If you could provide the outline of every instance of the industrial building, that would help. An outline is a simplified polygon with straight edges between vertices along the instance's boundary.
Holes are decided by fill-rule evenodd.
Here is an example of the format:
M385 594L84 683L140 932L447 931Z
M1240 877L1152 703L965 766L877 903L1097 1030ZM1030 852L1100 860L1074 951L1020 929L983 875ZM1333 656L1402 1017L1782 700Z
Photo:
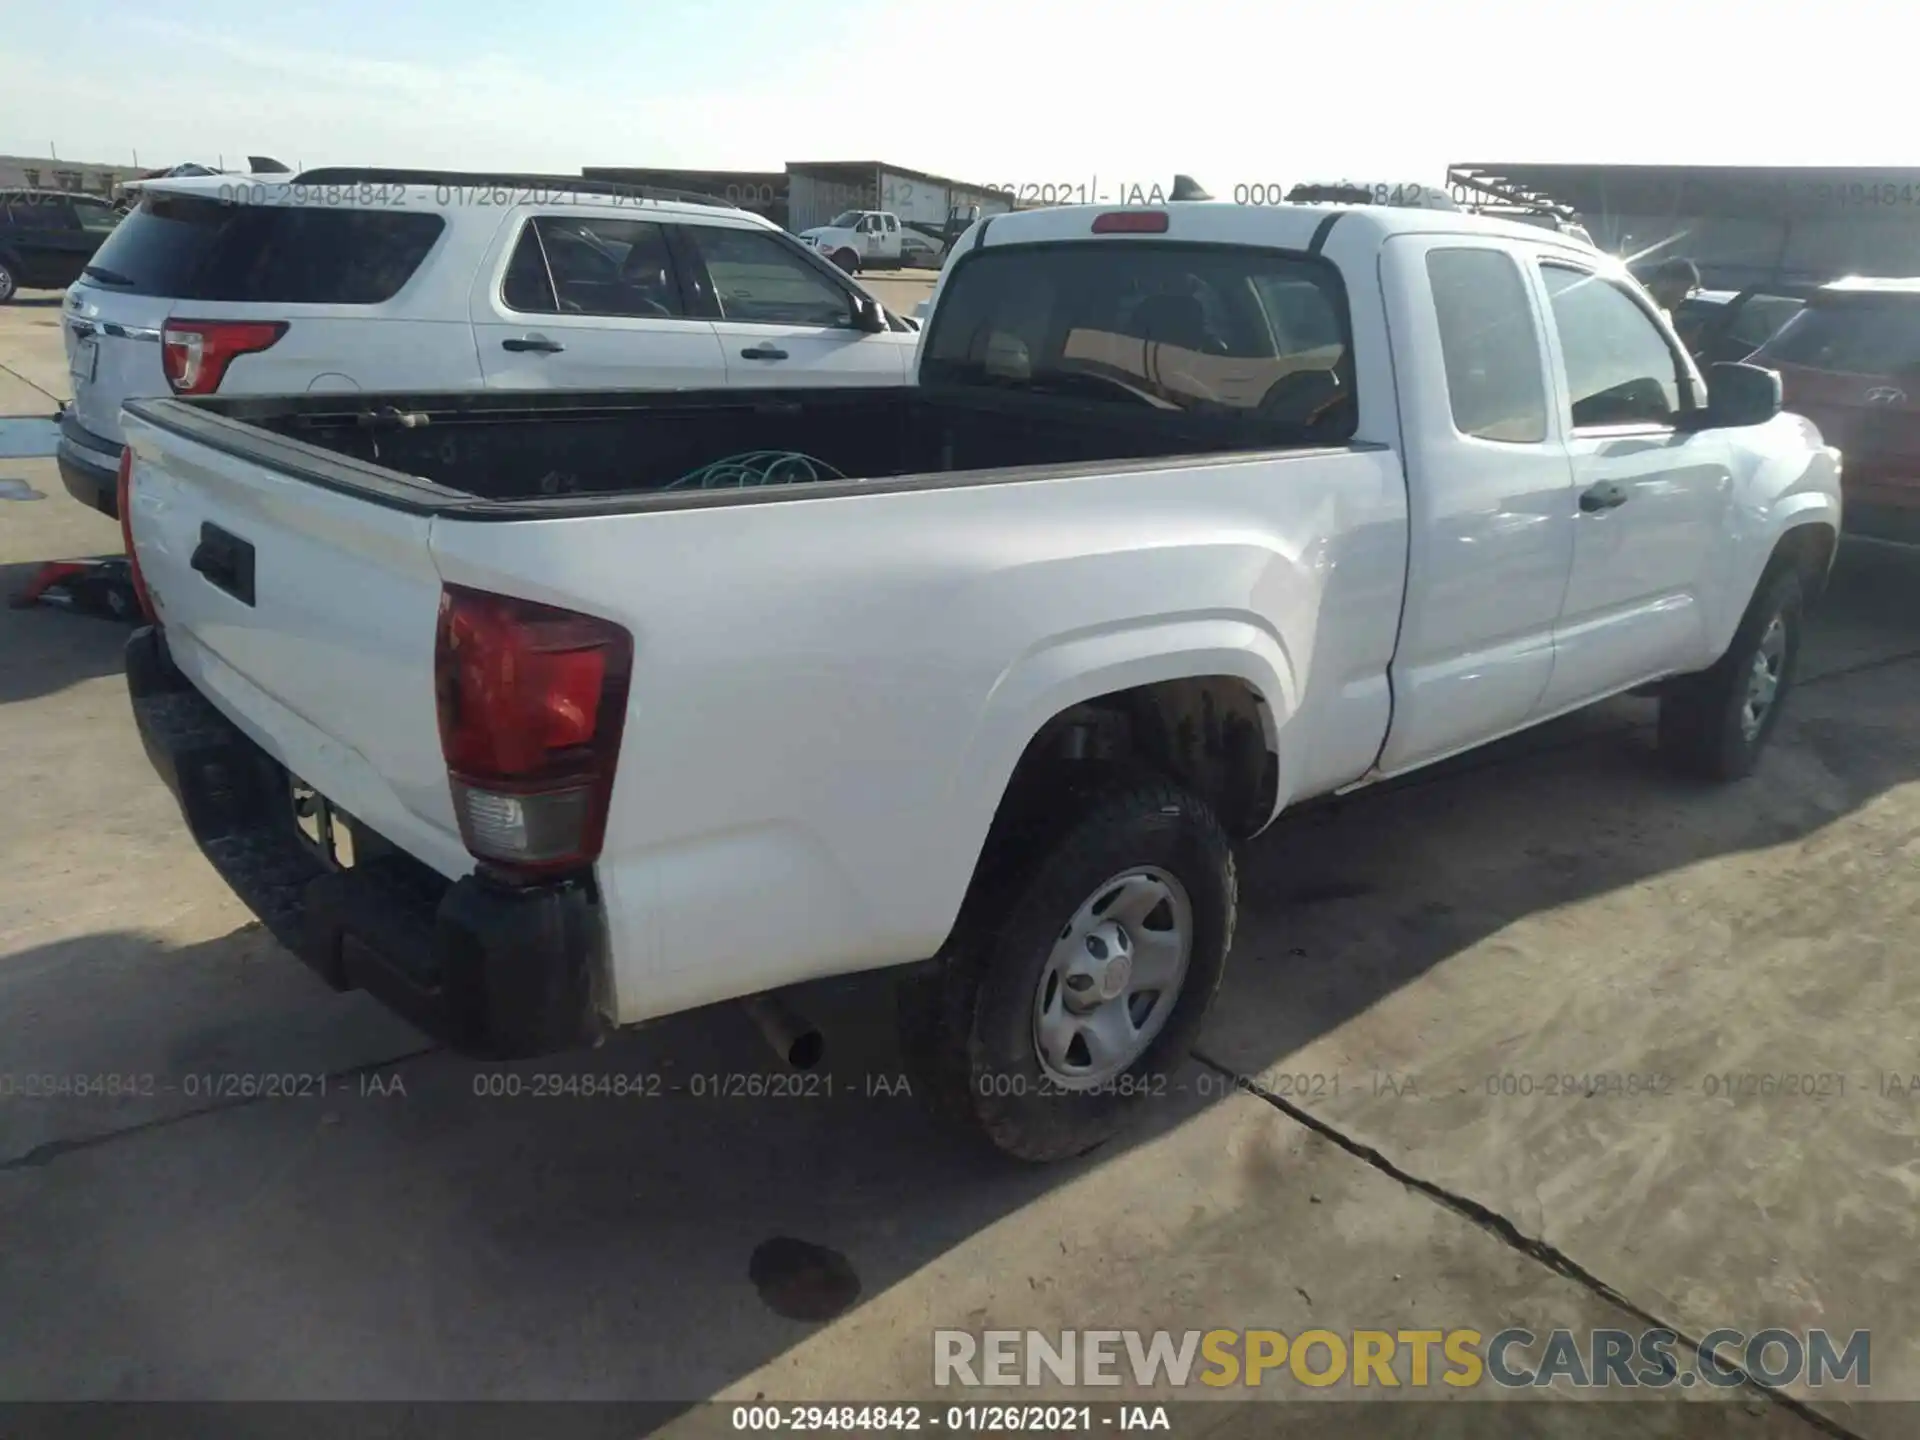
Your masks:
M1489 163L1451 166L1448 181L1456 199L1500 195L1515 203L1559 206L1577 212L1597 245L1613 254L1655 261L1677 255L1694 261L1708 287L1735 289L1786 281L1810 284L1847 275L1920 276L1920 169L1646 166Z
M66 190L111 197L119 182L133 178L138 173L132 165L110 165L68 161L50 157L28 157L0 155L0 187L22 187Z
M633 167L583 167L582 177L685 190L720 198L763 215L795 233L824 224L849 208L890 210L911 224L939 226L945 223L951 209L979 205L983 215L1012 209L1010 194L987 185L972 184L880 161L789 162L782 171L705 171Z

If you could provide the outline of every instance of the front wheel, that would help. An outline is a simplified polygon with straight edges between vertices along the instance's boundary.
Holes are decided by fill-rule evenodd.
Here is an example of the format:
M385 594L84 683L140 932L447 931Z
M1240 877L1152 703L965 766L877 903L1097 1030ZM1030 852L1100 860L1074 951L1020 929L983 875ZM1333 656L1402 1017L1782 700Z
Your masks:
M4 260L0 260L0 304L7 304L16 298L18 290L18 279L14 272Z
M1793 683L1803 628L1804 602L1799 577L1791 568L1782 568L1762 581L1725 655L1709 670L1677 680L1661 697L1659 719L1660 748L1681 771L1697 777L1723 783L1750 775L1779 718L1781 707Z
M850 275L857 274L860 268L859 255L852 249L844 247L834 252L832 258L834 263L846 273Z
M903 1047L910 1074L938 1117L1014 1159L1045 1162L1080 1155L1109 1139L1148 1101L1168 1094L1221 982L1235 921L1236 879L1231 842L1206 804L1168 781L1136 780L1079 805L1077 819L1055 815L1022 838L1009 834L991 840L977 885L948 944L928 971L903 981L899 1002Z

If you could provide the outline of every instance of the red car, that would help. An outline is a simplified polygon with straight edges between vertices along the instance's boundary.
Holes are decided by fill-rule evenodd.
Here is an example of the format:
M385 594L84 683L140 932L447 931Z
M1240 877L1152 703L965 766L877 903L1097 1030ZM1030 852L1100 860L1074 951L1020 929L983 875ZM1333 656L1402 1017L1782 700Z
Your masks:
M1782 376L1786 408L1815 422L1827 443L1841 449L1846 531L1920 544L1920 279L1850 279L1821 287L1798 314L1750 357L1750 362L1776 370Z

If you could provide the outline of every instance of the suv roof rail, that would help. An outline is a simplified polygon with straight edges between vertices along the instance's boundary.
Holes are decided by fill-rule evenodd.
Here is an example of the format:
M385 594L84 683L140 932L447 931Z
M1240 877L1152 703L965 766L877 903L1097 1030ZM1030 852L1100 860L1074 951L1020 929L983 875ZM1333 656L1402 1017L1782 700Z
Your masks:
M573 175L562 176L507 172L472 172L371 167L322 167L295 174L288 183L315 186L373 185L377 184L522 188L550 192L573 191L578 193L689 203L734 210L740 207L718 197L694 192Z

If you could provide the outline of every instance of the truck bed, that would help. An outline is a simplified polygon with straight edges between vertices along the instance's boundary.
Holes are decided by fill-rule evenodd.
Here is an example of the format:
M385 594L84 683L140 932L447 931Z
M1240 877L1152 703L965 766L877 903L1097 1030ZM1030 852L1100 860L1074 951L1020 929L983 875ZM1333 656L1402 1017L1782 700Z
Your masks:
M530 504L568 513L678 508L900 486L951 473L974 483L1019 477L1054 465L1085 467L1178 455L1314 447L1314 435L1237 417L1204 416L1056 395L864 388L520 394L327 395L134 401L129 412L166 430L306 480L417 513L527 516ZM799 452L836 470L843 479L702 487L697 471L727 457L753 452Z

